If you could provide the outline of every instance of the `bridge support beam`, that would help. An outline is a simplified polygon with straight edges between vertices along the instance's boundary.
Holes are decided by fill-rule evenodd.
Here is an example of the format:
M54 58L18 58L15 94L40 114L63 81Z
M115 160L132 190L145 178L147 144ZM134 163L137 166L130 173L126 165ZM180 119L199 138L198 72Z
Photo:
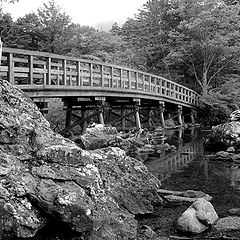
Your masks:
M141 124L139 111L140 111L141 100L137 98L135 99L133 99L134 104L135 118L136 128L137 130L141 129Z
M122 130L125 130L126 128L126 116L125 118L126 112L125 114L126 110L123 108L125 107L121 107L121 115L122 117L121 122L121 126Z
M183 125L182 112L182 106L180 105L178 105L178 122L181 127Z
M165 112L165 103L161 101L159 101L159 105L160 115L160 121L163 128L165 127L164 110Z
M86 108L83 106L81 109L81 117L83 121L81 125L82 131L83 133L85 131L88 125L86 120L87 114Z
M66 115L65 128L68 128L70 126L72 117L72 104L69 102L67 102L66 105L67 109L66 107Z
M195 124L195 110L193 109L191 109L190 118L191 116L191 122L194 126Z
M97 106L98 115L99 121L100 124L104 124L104 113L103 115L104 111L105 101L106 100L105 97L95 97L95 101L96 100L98 101Z
M153 118L152 120L153 115L153 111L151 107L149 107L148 112L148 127L150 127L154 125L153 122Z

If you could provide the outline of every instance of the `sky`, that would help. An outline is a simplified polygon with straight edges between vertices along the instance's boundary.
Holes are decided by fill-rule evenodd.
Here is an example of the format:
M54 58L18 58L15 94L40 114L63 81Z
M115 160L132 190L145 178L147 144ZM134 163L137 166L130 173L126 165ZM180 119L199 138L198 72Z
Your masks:
M142 8L143 4L147 2L147 0L54 0L71 18L72 22L90 26L97 28L101 30L108 30L113 23L116 22L120 24L124 23L128 18L134 17L135 14L138 13L138 9ZM19 0L19 2L14 4L4 4L4 11L10 13L14 19L23 16L28 13L35 12L40 7L42 7L44 2L48 2L48 0Z

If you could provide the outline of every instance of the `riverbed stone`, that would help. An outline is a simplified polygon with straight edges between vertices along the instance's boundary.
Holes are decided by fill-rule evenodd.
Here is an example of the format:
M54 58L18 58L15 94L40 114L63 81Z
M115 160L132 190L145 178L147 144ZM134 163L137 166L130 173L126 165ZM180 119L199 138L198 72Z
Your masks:
M228 149L230 147L234 147L235 149L236 150L240 148L240 122L234 121L230 122L229 122L215 126L213 127L211 132L208 136L204 144L204 147L212 151L220 151L220 150L224 151Z
M201 191L190 190L184 191L174 191L162 189L159 189L158 191L159 195L163 197L166 200L171 203L192 203L199 199L200 198L202 198L208 201L211 201L212 199L213 198L209 195Z
M229 213L232 215L235 215L240 216L240 208L231 208L233 209L229 209L228 212Z
M217 230L218 231L227 231L236 230L240 230L240 217L236 216L228 216L230 217L220 218L213 227L213 229Z
M141 162L127 156L124 150L113 147L91 151L83 150L72 141L52 131L49 124L41 114L36 106L27 95L7 82L0 80L0 177L0 209L1 213L0 226L0 239L4 239L20 237L31 237L48 222L48 217L64 224L70 229L85 235L86 239L97 240L111 240L136 239L137 233L137 222L134 214L153 213L153 204L161 204L161 199L157 193L160 183L158 179L149 173L147 169Z
M202 198L200 198L192 204L180 217L177 222L178 226L179 229L184 232L188 232L196 234L204 231L209 228L210 225L214 224L214 223L218 218L218 216L214 209L214 208L211 203Z

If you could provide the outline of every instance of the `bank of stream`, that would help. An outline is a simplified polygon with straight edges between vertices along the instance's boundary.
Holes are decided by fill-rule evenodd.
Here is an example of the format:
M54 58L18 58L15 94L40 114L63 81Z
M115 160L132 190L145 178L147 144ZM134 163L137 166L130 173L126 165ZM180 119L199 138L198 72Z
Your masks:
M175 145L177 149L175 153L162 153L162 155L149 155L145 164L150 172L151 172L161 180L163 189L180 191L191 190L202 191L212 196L212 203L219 217L224 217L229 216L228 210L234 208L240 208L240 168L238 164L213 160L209 160L206 156L211 152L204 152L203 144L203 140L207 133L196 130L186 130L182 133L178 131L170 131L166 133L166 141L171 144ZM145 218L139 217L140 228L144 225L151 227L159 236L166 237L172 236L172 239L177 239L177 237L184 237L177 230L176 226L177 220L180 216L191 204L168 204L157 208L154 214ZM211 229L199 235L190 235L185 237L192 239L207 239L211 238L220 239L228 239L221 237L234 237L231 239L240 239L240 233L236 231L229 232L227 236L223 233L217 232L212 232Z

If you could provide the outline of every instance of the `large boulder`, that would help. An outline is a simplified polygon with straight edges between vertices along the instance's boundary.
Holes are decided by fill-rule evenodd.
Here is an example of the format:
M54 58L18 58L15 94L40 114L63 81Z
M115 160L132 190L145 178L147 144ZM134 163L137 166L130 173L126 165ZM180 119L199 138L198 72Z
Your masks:
M79 138L78 136L74 137L74 141L87 150L91 150L108 147L109 146L116 147L120 148L128 153L136 153L155 152L154 147L151 143L152 139L152 134L148 130L144 129L140 129L140 130L127 133L118 133L115 127L109 125L99 124L93 124L87 128L83 134Z
M109 240L136 239L137 233L137 224L134 214L152 213L154 204L160 204L161 200L156 192L160 185L159 180L149 173L144 165L136 160L127 156L121 149L109 147L105 149L90 151L83 150L72 141L54 133L50 128L49 124L41 114L33 102L22 92L5 81L0 81L0 209L1 213L0 228L0 239L6 239L10 237L30 237L36 234L37 230L43 227L47 222L49 218L55 221L60 222L70 229L83 234L85 239L98 240Z
M228 148L232 146L236 149L239 149L240 145L240 122L232 121L234 122L230 122L218 125L213 127L211 133L207 138L204 144L204 148L214 151L227 150Z
M218 217L217 213L215 212L214 208L211 203L206 200L202 198L200 198L194 202L180 217L177 222L179 230L183 231L184 232L188 232L196 234L200 233L204 231L209 228L210 225L214 224Z
M79 137L78 141L81 140L82 145L86 148L84 149L92 150L101 148L109 146L109 143L115 138L118 133L115 127L109 126L111 125L97 124L94 123L88 127L83 134Z

